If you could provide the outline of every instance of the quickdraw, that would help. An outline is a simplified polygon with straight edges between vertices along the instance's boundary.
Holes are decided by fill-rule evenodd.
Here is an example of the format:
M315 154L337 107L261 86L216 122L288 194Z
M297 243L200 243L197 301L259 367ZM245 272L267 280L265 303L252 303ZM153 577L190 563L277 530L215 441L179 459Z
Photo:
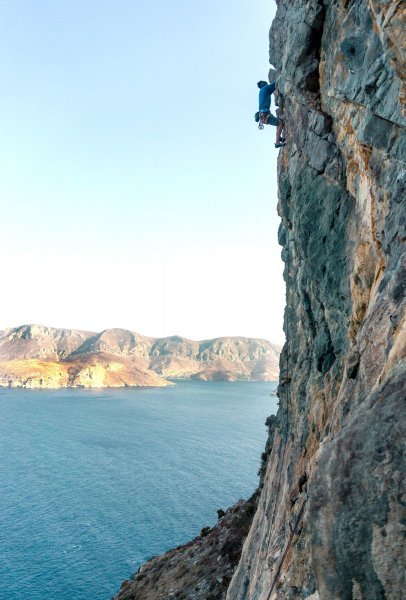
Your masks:
M259 114L259 118L258 129L263 130L265 125L269 123L268 122L271 116L271 114L270 112L264 113L266 112L260 112Z

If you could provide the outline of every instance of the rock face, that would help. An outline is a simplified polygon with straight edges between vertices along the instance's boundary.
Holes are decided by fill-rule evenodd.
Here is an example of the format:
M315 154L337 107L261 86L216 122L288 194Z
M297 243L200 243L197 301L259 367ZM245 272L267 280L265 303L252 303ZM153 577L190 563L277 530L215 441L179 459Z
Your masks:
M389 0L279 0L277 14L270 33L270 61L278 70L279 107L286 120L287 146L280 153L278 165L280 230L287 288L285 320L286 344L281 355L279 395L281 405L268 442L269 457L259 506L226 598L231 599L398 599L404 597L404 567L402 483L402 442L405 438L404 420L406 339L404 322L406 157L405 118L405 55L400 42L404 30L405 4Z
M93 334L85 331L51 328L40 325L24 325L19 327L11 328L0 331L0 361L32 359L60 360L66 358L87 340Z
M176 336L165 338L150 338L124 329L111 329L98 333L50 328L38 325L25 325L0 332L0 386L38 388L85 387L161 386L170 384L166 378L183 378L187 377L204 380L234 380L238 379L272 381L278 380L280 347L263 340L238 337L218 338L199 342Z
M277 14L270 33L270 61L277 69L280 113L286 120L287 146L280 151L278 166L280 232L287 293L284 328L287 340L280 358L279 412L268 421L270 433L263 457L263 484L252 526L244 544L239 564L227 592L227 600L399 600L405 596L404 543L405 501L403 449L405 437L405 285L406 277L405 250L406 146L404 109L406 104L405 83L406 67L404 46L405 4L396 0L277 0ZM178 598L167 591L165 598Z
M256 506L256 495L247 501L240 501L223 515L213 528L204 528L199 536L190 542L172 550L162 556L153 558L143 565L131 580L124 581L119 592L113 600L161 600L174 597L180 600L220 600L225 597L226 591L241 554L242 543L248 532Z

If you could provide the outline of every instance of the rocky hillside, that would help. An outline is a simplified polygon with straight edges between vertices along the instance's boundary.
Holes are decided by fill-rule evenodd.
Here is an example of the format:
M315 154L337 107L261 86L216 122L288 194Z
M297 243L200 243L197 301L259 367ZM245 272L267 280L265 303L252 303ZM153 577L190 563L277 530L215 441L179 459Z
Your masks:
M208 600L220 600L224 597L241 554L242 542L248 532L256 506L256 495L247 501L240 501L224 513L219 512L219 520L213 528L204 527L200 535L186 544L169 551L165 555L153 558L143 565L135 575L133 580L125 580L115 600L145 600L165 598L176 598L180 600L192 600L204 598ZM213 550L216 554L213 561Z
M109 329L100 333L50 328L38 325L25 325L20 327L7 329L0 332L0 385L15 387L109 387L170 385L166 378L183 378L188 377L203 380L277 380L280 348L264 340L237 337L219 338L199 342L176 336L165 338L150 338L124 329Z
M227 600L399 600L404 597L404 510L405 366L406 332L405 309L406 256L405 252L406 144L404 110L406 106L404 33L405 29L405 4L396 0L277 0L277 14L270 33L270 61L277 71L280 113L286 120L287 146L280 151L278 166L280 232L287 288L285 331L287 339L280 359L279 412L269 420L270 433L263 459L263 477L257 509L235 573L227 592ZM150 599L182 597L168 586L162 594L141 596ZM126 590L126 598L139 598L137 579ZM208 599L210 595L198 592L198 580L193 598ZM210 550L213 565L219 555L215 546Z
M47 388L78 387L82 388L119 387L159 387L171 385L169 381L159 376L153 371L139 366L131 360L105 353L95 353L58 362L49 360L28 359L22 360L15 360L0 362L0 387L17 387L41 389Z

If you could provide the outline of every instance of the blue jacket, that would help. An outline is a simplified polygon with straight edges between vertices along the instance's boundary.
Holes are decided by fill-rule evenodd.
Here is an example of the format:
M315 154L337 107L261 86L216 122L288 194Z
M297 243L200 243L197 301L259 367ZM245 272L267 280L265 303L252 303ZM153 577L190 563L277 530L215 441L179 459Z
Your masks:
M276 87L276 83L272 83L262 87L259 92L259 112L269 112L271 104L271 94L275 91Z

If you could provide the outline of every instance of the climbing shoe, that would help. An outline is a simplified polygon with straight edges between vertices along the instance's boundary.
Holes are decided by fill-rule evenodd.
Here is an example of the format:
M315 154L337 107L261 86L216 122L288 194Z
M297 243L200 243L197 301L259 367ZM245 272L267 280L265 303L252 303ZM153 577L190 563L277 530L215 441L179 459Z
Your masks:
M279 142L277 145L275 142L275 148L280 148L285 146L286 144L286 142L281 142L283 141Z

